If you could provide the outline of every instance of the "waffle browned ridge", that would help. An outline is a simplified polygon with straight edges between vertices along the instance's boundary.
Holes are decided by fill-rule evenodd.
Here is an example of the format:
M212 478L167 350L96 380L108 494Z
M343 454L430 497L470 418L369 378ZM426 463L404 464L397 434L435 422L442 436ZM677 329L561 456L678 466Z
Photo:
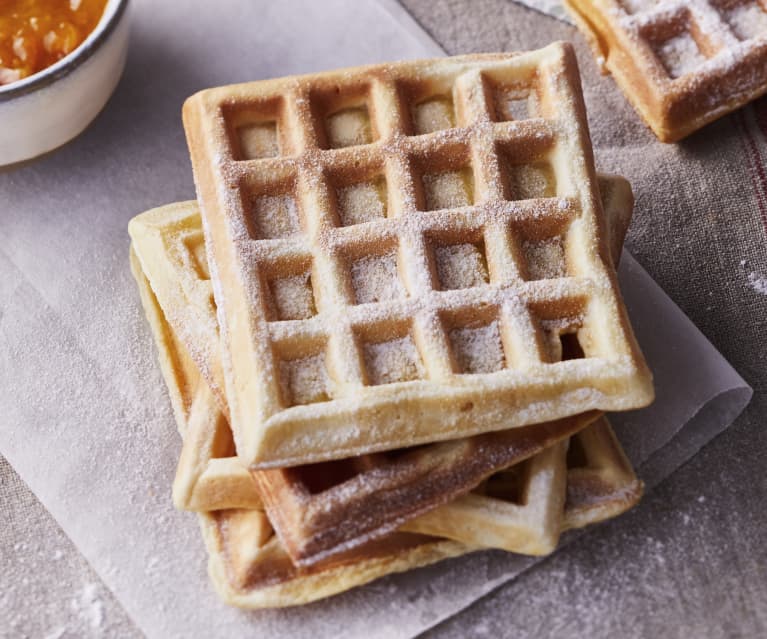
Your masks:
M564 0L565 4L586 36L602 69L611 73L631 103L662 142L675 142L701 127L767 92L767 0Z
M601 415L598 411L593 411L576 416L543 424L407 449L297 467L252 472L270 520L292 560L298 566L311 565L392 532L406 522L449 502L469 490L494 473L534 456L583 429Z
M474 546L503 549L513 552L534 555L544 555L553 552L557 546L561 532L586 526L619 515L637 504L643 492L643 484L636 476L607 419L602 417L564 442L548 448L534 457L495 474L471 492L404 525L402 530L451 539Z
M186 101L184 113L221 324L227 397L239 456L253 468L270 468L322 462L548 421L592 410L624 410L643 406L652 399L651 379L628 323L607 250L575 57L569 45L557 44L529 54L472 56L368 67L226 87L202 92ZM582 357L563 361L560 352L572 342Z

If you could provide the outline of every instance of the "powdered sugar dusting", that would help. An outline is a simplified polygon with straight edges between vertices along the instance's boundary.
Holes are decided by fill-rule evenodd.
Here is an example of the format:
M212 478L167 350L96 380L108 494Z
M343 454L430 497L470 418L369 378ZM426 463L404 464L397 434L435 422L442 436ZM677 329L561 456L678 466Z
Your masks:
M290 194L282 194L278 195L265 195L255 198L253 216L259 237L265 239L290 237L300 234L301 230L297 205L294 197Z
M452 329L449 334L452 349L460 372L469 374L494 372L505 368L505 359L497 320L485 326Z
M393 252L388 254L377 256L367 256L353 262L351 269L352 286L354 291L356 303L361 304L393 300L404 296L404 288L400 282L398 275L396 254Z
M257 159L271 157L277 157L280 153L276 124L275 122L244 125L238 128L237 133L239 140L242 159Z
M430 133L439 130L451 128L455 126L454 110L452 100L447 96L437 96L415 106L413 118L415 133L420 134Z
M748 277L748 281L753 290L763 295L767 295L767 277L761 276L755 272L751 272Z
M550 165L545 162L533 162L535 163L508 166L509 184L513 199L522 200L536 198L552 197L556 195L556 183L554 173Z
M697 44L691 34L685 32L666 41L655 48L656 52L667 71L672 78L677 78L695 71L701 65L706 61Z
M480 246L469 243L435 247L435 259L440 286L444 290L460 289L479 286L488 282L489 278L484 254Z
M347 226L384 218L386 214L386 198L385 185L382 179L374 182L366 182L355 184L338 189L338 202L341 225Z
M316 312L310 274L306 273L290 277L275 279L270 282L270 287L277 313L277 318L281 320L287 320L306 319L313 316Z
M567 273L564 249L562 238L558 236L547 240L535 241L527 240L523 242L522 247L526 263L527 275L530 280L535 280L565 277Z
M383 342L364 344L364 359L370 383L374 385L415 380L423 377L424 369L412 338L408 335L403 337Z
M326 131L330 148L337 148L367 144L372 141L372 135L368 113L365 107L341 110L328 117L326 123Z
M303 358L280 361L280 368L281 382L285 402L289 405L296 405L327 401L330 397L329 391L330 385L323 353Z
M426 174L423 179L426 203L426 209L433 210L466 206L472 203L472 193L471 176L469 170L463 170L433 174Z
M758 2L752 0L746 2L737 4L731 8L726 10L722 10L723 17L738 38L742 40L746 40L767 35L767 10L759 6Z

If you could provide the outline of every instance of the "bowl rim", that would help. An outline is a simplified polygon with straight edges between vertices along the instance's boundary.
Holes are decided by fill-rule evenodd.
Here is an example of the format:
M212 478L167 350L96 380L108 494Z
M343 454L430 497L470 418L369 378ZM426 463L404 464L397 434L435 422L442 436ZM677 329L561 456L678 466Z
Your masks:
M124 15L130 0L114 0L115 9L107 14L110 4L108 0L102 17L94 29L83 42L73 51L52 65L19 81L4 85L0 85L0 103L28 94L51 84L72 72L93 56L98 49L111 35Z

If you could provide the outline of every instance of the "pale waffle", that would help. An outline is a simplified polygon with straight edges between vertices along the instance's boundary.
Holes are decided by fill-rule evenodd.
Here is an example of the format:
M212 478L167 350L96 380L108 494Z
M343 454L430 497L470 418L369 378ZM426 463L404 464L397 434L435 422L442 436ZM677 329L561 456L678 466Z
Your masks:
M626 317L606 244L575 57L568 44L555 44L534 53L472 56L367 67L211 89L191 97L183 110L203 220L222 337L226 387L238 455L250 466L269 468L313 463L550 421L591 410L626 410L646 405L653 397L651 379ZM583 358L557 361L559 336L578 342Z
M575 432L595 417L587 414L564 422L487 435L383 455L374 455L306 467L255 472L270 508L270 515L295 560L309 564L353 541L360 544L365 536L380 535L397 527L399 523L465 492L491 473L512 464ZM206 379L213 377L211 386L220 388L215 372L221 369L216 352L215 308L210 301L210 285L205 255L198 248L202 239L199 215L194 202L166 206L138 216L129 226L139 258L170 324L181 335L182 353L190 352ZM232 438L224 417L203 384L194 397L191 419L174 485L174 500L178 508L201 510L254 506L258 503L252 480L234 454ZM605 177L599 180L608 222L608 235L616 262L630 218L633 201L628 183L620 177ZM189 326L200 319L206 331ZM213 343L201 344L199 339L207 339Z
M396 533L310 567L295 567L262 511L254 509L229 509L199 515L210 558L209 569L212 580L223 600L233 605L253 608L295 605L326 597L390 573L407 570L466 552L474 548L458 543L416 534ZM166 319L141 268L141 264L132 251L131 264L160 354L161 365L175 409L180 433L187 438L194 430L188 407L197 402L200 377ZM609 486L606 482L576 480L579 487L575 499L568 498L564 520L579 526L586 525L592 516L595 522L618 511L607 512ZM532 528L524 519L531 516L530 510L518 510L516 519L508 516L504 522L510 534ZM594 459L592 439L585 439L578 459ZM499 505L513 498L521 490L516 487L511 491L496 491ZM522 488L521 493L532 495L532 489ZM535 496L551 502L546 494ZM542 531L541 535L552 536L550 531ZM521 544L518 551L523 552L527 549ZM624 186L617 182L618 192ZM574 476L571 468L568 477Z
M548 554L555 549L562 531L583 526L616 516L634 506L641 497L643 489L606 419L602 418L564 442L554 445L532 458L494 475L472 492L405 524L403 530L452 539L475 546L499 548L523 554L538 555Z
M677 141L710 122L767 92L767 0L564 0L565 4L588 39L602 69L611 73L631 103L660 140L667 142Z

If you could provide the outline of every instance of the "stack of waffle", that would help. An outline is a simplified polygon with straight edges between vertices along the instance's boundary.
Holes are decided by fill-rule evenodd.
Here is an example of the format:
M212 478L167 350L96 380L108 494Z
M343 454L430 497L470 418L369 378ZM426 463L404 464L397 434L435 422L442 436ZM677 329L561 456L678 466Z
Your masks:
M637 503L642 489L602 412L641 408L653 399L651 378L632 334L613 271L633 207L630 187L621 177L596 177L575 58L569 45L556 44L532 53L471 56L366 67L206 90L188 99L183 112L199 201L173 204L141 214L131 222L132 262L183 442L173 494L176 507L199 512L215 586L226 602L246 607L287 606L319 599L383 576L483 548L538 555L553 551L562 531L615 516Z

